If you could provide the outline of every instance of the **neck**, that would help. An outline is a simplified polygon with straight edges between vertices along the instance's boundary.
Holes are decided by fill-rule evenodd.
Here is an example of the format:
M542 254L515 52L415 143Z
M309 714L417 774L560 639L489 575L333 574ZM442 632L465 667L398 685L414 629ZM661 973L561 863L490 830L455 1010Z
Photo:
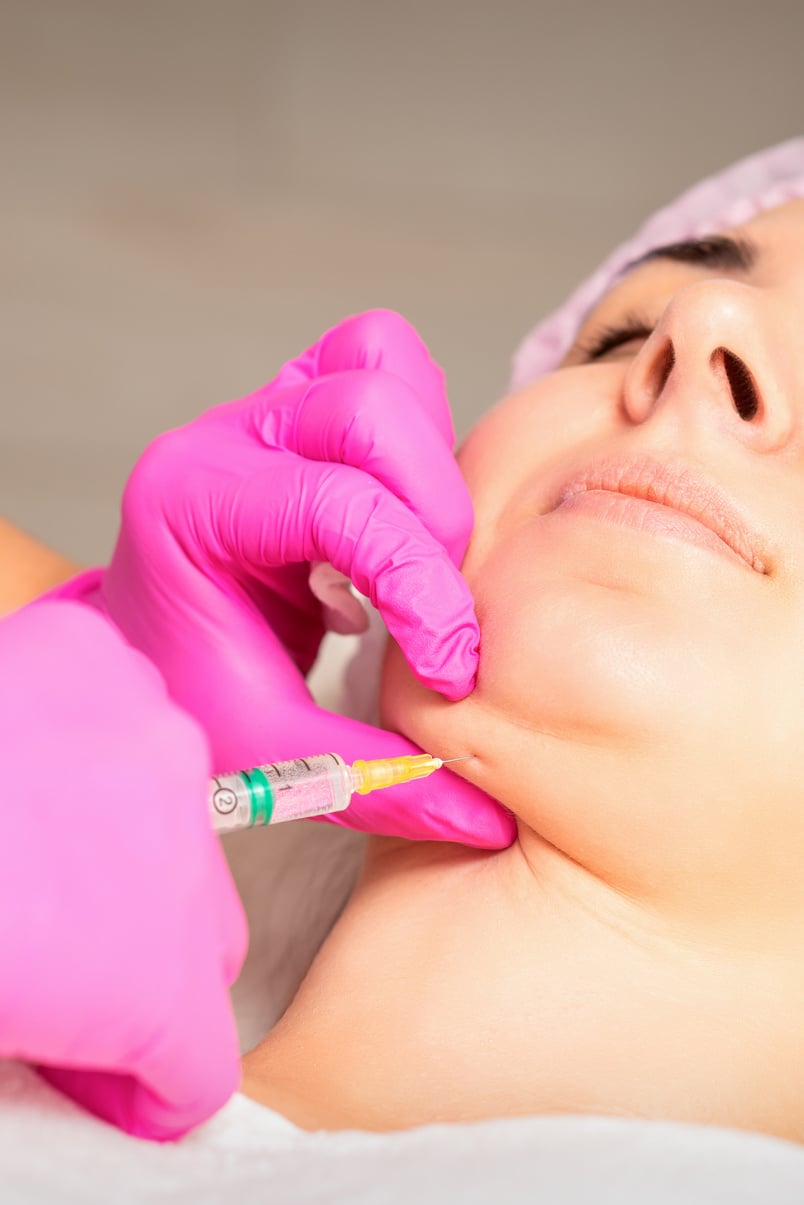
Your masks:
M781 984L792 979L785 962L751 950L696 943L689 932L674 928L634 901L625 900L530 831L507 851L491 854L449 845L375 841L357 889L284 1018L244 1063L244 1090L304 1128L391 1130L423 1124L552 1112L612 1114L711 1122L801 1138L789 1128L803 1115L790 1100L785 1071L798 1050L800 999L793 1010Z

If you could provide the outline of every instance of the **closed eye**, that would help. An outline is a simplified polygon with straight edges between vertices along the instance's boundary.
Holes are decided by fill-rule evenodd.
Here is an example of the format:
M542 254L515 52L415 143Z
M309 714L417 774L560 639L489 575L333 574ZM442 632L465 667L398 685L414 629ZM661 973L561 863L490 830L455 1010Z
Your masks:
M632 342L645 341L651 334L653 328L644 321L627 316L621 323L608 325L597 331L588 339L578 343L578 350L584 362L588 362L601 359L616 350Z

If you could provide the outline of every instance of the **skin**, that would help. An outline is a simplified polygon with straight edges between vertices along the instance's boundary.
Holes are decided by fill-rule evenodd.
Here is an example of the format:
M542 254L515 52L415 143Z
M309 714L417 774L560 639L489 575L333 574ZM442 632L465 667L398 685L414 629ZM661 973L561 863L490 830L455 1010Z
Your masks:
M45 592L67 580L80 571L80 567L26 534L0 516L0 618L19 608Z
M804 1105L792 1067L802 1066L804 862L804 244L804 201L761 215L740 230L757 241L762 254L748 273L655 261L630 273L587 317L579 341L637 308L653 331L590 364L576 345L559 370L500 402L476 427L458 456L475 504L476 528L462 569L475 595L482 636L479 684L469 699L449 704L413 680L397 648L389 648L383 675L383 722L423 746L449 755L474 754L455 771L491 792L517 815L518 840L502 853L374 839L357 889L286 1015L244 1063L244 1090L306 1128L398 1129L430 1122L554 1112L616 1114L728 1125L804 1140ZM758 535L762 572L729 553L550 506L571 474L603 457L634 453L683 462L728 493ZM752 420L741 418L719 348L742 358L762 397Z

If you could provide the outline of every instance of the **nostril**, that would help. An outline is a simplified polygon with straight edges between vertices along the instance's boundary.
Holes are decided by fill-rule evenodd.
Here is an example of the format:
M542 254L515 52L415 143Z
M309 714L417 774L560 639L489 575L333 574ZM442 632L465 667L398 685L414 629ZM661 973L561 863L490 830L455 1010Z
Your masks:
M726 348L720 347L713 354L713 362L720 358L727 379L736 410L744 421L751 421L756 415L759 409L759 398L758 391L751 372L740 358Z
M662 354L657 360L656 369L658 379L657 382L657 396L663 391L668 381L676 361L675 350L672 341L668 341L667 345Z
M675 364L675 351L672 341L668 340L664 346L659 347L649 362L644 384L646 392L653 398L658 398L663 393Z

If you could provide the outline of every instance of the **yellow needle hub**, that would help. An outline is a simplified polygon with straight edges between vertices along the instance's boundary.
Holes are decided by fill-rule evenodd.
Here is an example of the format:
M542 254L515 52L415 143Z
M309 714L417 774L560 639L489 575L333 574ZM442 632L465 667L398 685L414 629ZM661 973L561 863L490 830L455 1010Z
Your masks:
M375 790L400 784L428 776L446 764L445 760L425 754L370 760L358 760L353 763L351 770L354 790L361 794L367 794ZM464 760L464 758L447 759L453 761Z

